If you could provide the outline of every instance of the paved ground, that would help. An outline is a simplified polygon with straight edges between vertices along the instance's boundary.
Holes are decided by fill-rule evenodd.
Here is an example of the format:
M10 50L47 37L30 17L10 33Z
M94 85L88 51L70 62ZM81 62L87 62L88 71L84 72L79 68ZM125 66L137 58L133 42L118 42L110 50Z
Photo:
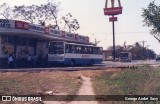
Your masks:
M115 67L122 67L135 66L147 64L154 66L160 66L160 61L150 60L144 60L146 61L140 60L134 60L131 62L116 62L108 61L104 61L100 64L97 64L93 66L87 67L79 67L81 66L77 67L59 67L43 68L27 68L11 69L0 69L0 72L7 72L5 71L14 72L18 72L16 71L21 72L29 71L27 72L32 71L42 71L49 70L53 70L57 71L55 70L61 71L59 70L65 71L69 71L67 70L71 71L82 70L88 70L86 69L90 70L94 70L95 68L95 70L99 69Z
M154 65L160 65L160 61L152 60L144 60L146 61L140 60L134 60L131 62L117 62L107 61L103 61L101 65L108 67L117 66L118 67L119 66L123 66L136 65L141 65L145 64Z

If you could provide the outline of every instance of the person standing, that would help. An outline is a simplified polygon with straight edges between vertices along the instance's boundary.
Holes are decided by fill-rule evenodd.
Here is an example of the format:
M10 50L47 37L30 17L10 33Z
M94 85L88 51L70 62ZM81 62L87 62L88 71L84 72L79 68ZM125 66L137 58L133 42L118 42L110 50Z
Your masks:
M13 68L14 66L14 58L12 54L10 54L8 58L8 62L9 68Z
M27 61L28 67L32 67L32 58L31 54L28 54L27 59Z

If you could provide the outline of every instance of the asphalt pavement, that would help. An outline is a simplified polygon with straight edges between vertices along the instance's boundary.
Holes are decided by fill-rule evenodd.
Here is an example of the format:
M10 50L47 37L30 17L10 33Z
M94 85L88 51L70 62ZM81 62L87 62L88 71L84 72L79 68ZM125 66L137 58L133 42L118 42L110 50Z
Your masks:
M116 62L108 61L104 61L100 64L97 64L93 66L85 66L69 67L57 67L41 68L24 68L8 69L0 69L0 72L28 72L43 71L72 71L87 70L105 70L111 68L123 68L135 66L138 66L146 64L153 66L160 66L160 61L152 60L134 60L131 62Z

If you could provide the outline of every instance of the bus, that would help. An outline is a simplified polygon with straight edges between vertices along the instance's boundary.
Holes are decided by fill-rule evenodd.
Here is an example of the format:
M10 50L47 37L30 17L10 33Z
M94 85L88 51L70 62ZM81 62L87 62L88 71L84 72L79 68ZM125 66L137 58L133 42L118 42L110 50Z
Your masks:
M122 62L131 62L132 60L132 56L131 52L120 52L119 55L119 61Z
M48 62L50 64L54 64L52 65L56 64L56 65L58 64L74 66L77 65L89 65L98 64L102 62L103 60L103 48L101 47L99 47L92 45L83 44L73 43L62 41L51 41L50 43L49 41L49 45Z

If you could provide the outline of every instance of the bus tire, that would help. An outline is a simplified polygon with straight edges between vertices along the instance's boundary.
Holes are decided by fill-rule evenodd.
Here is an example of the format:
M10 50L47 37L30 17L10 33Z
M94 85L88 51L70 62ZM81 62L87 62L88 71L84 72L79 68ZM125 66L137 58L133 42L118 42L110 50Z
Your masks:
M71 67L75 66L75 61L73 60L70 61L70 65Z

